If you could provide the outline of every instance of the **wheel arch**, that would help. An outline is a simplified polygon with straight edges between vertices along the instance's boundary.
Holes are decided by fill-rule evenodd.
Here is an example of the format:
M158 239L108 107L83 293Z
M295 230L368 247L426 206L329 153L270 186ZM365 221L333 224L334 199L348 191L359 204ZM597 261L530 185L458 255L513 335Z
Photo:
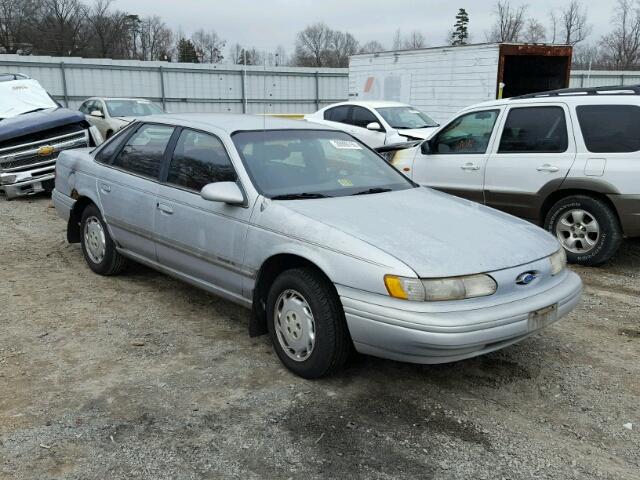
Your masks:
M84 210L90 205L98 205L91 197L79 194L75 189L71 196L76 200L70 212L67 228L67 241L70 243L79 243L81 238L80 224Z
M619 214L614 204L610 199L607 193L597 190L586 188L563 188L552 192L546 197L541 206L540 213L541 224L546 228L546 218L553 205L562 199L567 197L579 195L588 196L601 201L610 207L615 214L619 223L620 221Z
M266 301L270 286L278 275L287 270L294 268L306 267L314 270L321 274L331 286L335 290L334 284L324 270L314 262L300 255L292 253L278 253L267 258L262 264L256 276L252 297L253 303L249 329L250 336L254 337L267 333L266 310Z

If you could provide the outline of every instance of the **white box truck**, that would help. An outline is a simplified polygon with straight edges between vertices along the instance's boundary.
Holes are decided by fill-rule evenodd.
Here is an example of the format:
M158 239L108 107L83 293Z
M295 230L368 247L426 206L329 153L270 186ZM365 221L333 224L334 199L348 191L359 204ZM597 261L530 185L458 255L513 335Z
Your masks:
M350 58L349 73L349 96L351 100L388 100L406 103L421 109L437 121L443 122L462 108L484 101L568 87L572 52L572 46L537 44L488 43L471 45L428 48L355 55Z

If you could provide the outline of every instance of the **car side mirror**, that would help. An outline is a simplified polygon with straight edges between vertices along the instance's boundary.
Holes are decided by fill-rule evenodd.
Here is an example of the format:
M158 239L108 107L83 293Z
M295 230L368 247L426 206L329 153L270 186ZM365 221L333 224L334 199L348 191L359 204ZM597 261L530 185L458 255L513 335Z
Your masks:
M368 124L367 124L366 128L369 130L374 131L382 131L382 128L379 122L372 122Z
M421 145L420 150L423 155L428 155L433 153L433 149L430 141L429 140L425 140Z
M243 193L235 182L217 182L205 185L202 189L200 194L203 199L208 201L224 203L231 205L243 205L245 200Z
M94 117L103 118L104 118L104 114L101 111L97 110L93 110L95 111L91 111L90 116Z

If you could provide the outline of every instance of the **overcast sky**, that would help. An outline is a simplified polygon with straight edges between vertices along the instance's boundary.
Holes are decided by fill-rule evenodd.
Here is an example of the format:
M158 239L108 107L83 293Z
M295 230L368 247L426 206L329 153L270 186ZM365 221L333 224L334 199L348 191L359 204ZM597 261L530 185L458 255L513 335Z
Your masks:
M390 46L396 29L408 32L415 30L422 32L430 46L438 46L444 44L447 34L454 22L459 7L464 7L469 12L471 41L482 42L493 21L492 12L495 0L480 0L455 2L434 0L390 0L385 1L359 0L170 0L115 0L114 7L141 15L159 15L174 29L180 28L187 35L200 28L216 30L229 44L236 43L271 51L278 45L284 46L288 53L292 52L296 33L309 24L321 21L333 28L350 32L362 43L376 39L386 46ZM592 39L598 38L608 30L615 0L583 1L588 7L588 18L593 27ZM569 0L531 0L521 2L529 4L528 14L537 18L546 26L548 22L548 12L552 9L561 9ZM518 0L512 0L512 4L519 4Z

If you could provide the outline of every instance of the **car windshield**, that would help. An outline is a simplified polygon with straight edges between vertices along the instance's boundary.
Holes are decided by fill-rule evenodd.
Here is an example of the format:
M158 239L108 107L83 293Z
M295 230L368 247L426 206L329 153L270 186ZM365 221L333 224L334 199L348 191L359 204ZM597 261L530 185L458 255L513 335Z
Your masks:
M128 116L137 117L164 113L163 109L158 105L146 100L108 100L105 102L110 115L111 117L124 117Z
M439 126L440 125L424 113L410 106L400 106L396 107L391 107L377 108L376 110L393 129L415 129L433 127Z
M260 193L270 198L287 200L291 199L347 196L357 194L372 194L395 190L414 188L414 184L375 153L348 135L341 132L317 130L265 130L237 132L231 137L255 186Z

